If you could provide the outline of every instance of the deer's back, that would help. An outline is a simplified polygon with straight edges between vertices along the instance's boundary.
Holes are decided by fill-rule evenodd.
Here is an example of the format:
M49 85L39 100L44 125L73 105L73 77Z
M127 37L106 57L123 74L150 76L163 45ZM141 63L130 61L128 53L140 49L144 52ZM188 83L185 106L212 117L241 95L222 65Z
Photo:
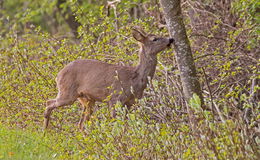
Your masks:
M78 95L93 99L96 101L101 101L107 98L110 94L116 90L120 91L123 87L125 91L126 90L130 90L130 86L132 86L132 80L135 76L134 67L129 67L110 64L96 60L77 60L70 63L62 69L59 73L57 77L57 84L60 91L67 92L77 92Z

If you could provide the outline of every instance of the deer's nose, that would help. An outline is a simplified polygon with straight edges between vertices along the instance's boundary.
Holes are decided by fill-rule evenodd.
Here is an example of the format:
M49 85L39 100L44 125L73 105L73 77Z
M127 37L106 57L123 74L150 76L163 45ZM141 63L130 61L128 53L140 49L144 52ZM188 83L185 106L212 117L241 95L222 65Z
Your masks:
M174 41L173 37L172 39L171 37L169 40L170 43L173 43Z

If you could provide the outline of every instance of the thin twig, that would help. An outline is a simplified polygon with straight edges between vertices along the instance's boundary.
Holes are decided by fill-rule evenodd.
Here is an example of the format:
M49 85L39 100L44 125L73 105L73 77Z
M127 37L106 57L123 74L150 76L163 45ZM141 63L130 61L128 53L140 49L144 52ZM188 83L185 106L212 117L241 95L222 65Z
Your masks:
M203 67L202 68L203 74L205 79L206 85L208 89L210 97L211 107L211 111L214 111L214 107L213 98L212 92L209 85L208 78L206 77L208 77Z

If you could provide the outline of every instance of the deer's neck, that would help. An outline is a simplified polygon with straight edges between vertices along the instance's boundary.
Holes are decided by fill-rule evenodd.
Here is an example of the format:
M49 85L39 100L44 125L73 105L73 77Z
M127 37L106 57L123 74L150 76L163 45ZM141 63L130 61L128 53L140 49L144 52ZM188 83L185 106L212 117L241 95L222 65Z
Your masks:
M143 46L142 45L140 50L139 57L139 63L136 67L136 72L138 76L137 77L137 83L138 83L144 87L145 87L148 81L148 77L153 78L155 71L157 63L157 59L156 55L154 56L150 56L147 52Z

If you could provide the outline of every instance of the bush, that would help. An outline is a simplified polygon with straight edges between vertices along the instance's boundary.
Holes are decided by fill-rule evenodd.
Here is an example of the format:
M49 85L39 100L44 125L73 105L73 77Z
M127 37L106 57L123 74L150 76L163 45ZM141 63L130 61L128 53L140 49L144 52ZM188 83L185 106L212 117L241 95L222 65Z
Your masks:
M137 65L137 46L129 33L131 26L136 25L142 26L146 31L151 31L156 34L166 34L166 28L159 31L155 23L156 19L148 16L140 20L131 18L127 11L136 6L128 1L122 1L117 10L119 15L117 19L119 26L115 26L116 22L113 16L107 18L102 7L88 14L89 8L80 8L76 3L72 3L72 8L81 24L78 29L79 35L78 39L50 34L43 27L27 28L21 31L20 22L13 21L0 39L0 78L1 99L0 106L0 159L131 159L257 159L259 155L259 120L258 84L253 82L260 78L257 74L257 62L250 56L256 49L253 41L244 46L240 43L241 38L253 39L256 32L252 35L243 29L243 25L236 31L220 30L224 22L216 21L215 25L205 29L210 33L205 38L195 38L190 35L197 67L204 69L199 69L200 80L205 92L205 104L211 107L212 111L201 110L199 98L195 94L189 105L184 102L179 75L172 50L165 51L158 56L159 62L155 76L145 91L145 97L137 102L131 111L126 115L126 109L120 105L116 106L118 115L115 119L110 119L107 105L103 103L98 104L90 121L85 125L86 129L83 134L76 129L81 108L78 103L53 111L50 129L43 134L42 127L43 115L46 100L53 98L57 93L55 78L59 70L73 60L86 58L97 59L110 63L125 65ZM223 36L228 39L219 43L214 39L215 34ZM243 118L244 110L249 108L250 114L246 123ZM185 18L189 30L191 27L187 17ZM157 9L152 7L148 9L152 13ZM31 18L23 18L24 23ZM253 60L247 62L248 58ZM240 20L242 24L243 16Z

